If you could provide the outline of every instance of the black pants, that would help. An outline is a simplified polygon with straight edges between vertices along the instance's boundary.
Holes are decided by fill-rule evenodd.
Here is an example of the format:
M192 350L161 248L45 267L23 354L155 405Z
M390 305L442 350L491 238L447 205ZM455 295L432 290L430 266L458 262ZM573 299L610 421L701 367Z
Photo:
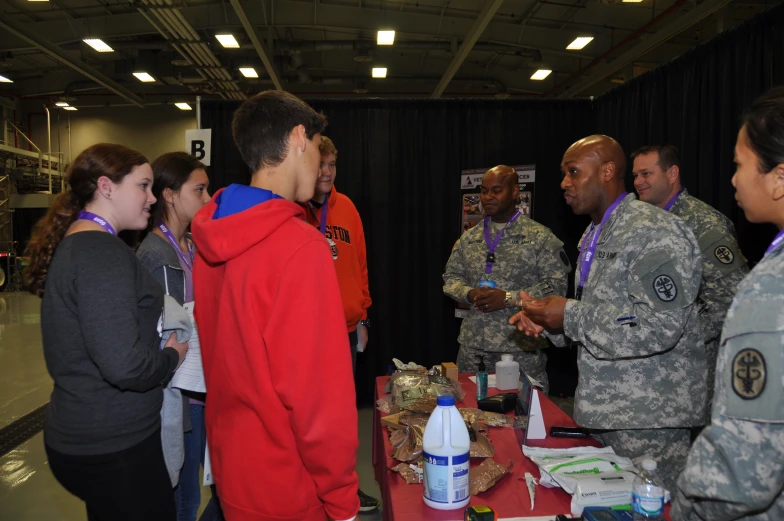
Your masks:
M89 521L174 521L176 517L172 485L163 459L160 430L137 445L119 452L100 455L69 455L60 453L46 446L46 450L50 467L54 475L63 487L85 502Z

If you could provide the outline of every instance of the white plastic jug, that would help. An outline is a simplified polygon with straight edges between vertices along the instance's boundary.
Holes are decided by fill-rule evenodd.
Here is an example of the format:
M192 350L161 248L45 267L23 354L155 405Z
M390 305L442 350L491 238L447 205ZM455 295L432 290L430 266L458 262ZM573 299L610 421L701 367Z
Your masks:
M424 501L429 507L440 510L451 510L464 508L470 501L469 487L470 447L470 437L463 418L454 404L454 396L438 396L437 406L431 415L424 432L423 442L424 460Z
M519 363L514 360L512 354L502 354L502 360L496 363L495 367L496 371L496 388L499 390L518 390L518 384L520 376Z

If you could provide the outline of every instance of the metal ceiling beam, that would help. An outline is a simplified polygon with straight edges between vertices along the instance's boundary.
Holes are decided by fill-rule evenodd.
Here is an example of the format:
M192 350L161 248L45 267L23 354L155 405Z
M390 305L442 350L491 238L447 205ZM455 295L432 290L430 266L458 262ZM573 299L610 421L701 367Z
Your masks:
M679 34L691 26L723 8L733 0L706 0L695 8L678 18L669 22L660 30L649 36L630 49L608 63L596 67L588 76L581 79L574 85L557 96L562 98L567 97L574 97L617 71L673 37Z
M245 13L241 5L240 0L230 0L232 6L255 50L264 65L266 70L277 90L284 90L280 80L280 77L275 67L262 43L258 38L252 25Z
M431 95L431 99L437 99L442 95L451 80L455 75L464 61L470 53L474 45L503 3L503 0L488 0L484 7L473 24L435 89Z
M65 52L46 39L29 30L26 26L4 16L0 21L0 27L5 29L17 37L40 49L49 56L101 85L130 102L140 107L144 108L144 101L129 90L94 68L82 62L74 60Z

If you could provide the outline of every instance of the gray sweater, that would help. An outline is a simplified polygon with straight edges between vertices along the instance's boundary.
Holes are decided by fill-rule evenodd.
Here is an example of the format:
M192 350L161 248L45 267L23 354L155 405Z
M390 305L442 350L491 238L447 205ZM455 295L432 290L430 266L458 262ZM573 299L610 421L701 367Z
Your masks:
M105 232L87 231L67 236L57 248L49 268L41 311L41 322L45 360L54 384L45 427L45 443L60 453L76 455L105 454L124 450L140 443L159 429L163 391L178 363L178 353L172 348L158 349L159 339L156 327L162 310L163 292L160 285L138 261L133 252L118 238Z
M188 398L178 389L169 384L164 391L164 396L161 412L161 435L164 458L173 487L179 484L179 475L184 462L185 451L183 433L193 430L190 420ZM149 232L139 246L136 254L140 262L164 288L165 293L175 299L180 306L184 305L185 295L185 274L181 267L178 254L169 242L153 232ZM184 311L180 309L186 321L190 321Z

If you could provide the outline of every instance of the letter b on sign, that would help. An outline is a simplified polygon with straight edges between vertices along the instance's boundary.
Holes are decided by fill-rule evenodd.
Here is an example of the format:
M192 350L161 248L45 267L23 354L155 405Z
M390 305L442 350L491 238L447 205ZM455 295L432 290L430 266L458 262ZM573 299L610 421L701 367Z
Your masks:
M190 154L196 158L196 159L200 160L204 159L205 152L204 149L204 142L200 140L191 141L191 149Z
M186 151L207 166L210 166L211 150L211 129L200 129L198 130L186 130Z

